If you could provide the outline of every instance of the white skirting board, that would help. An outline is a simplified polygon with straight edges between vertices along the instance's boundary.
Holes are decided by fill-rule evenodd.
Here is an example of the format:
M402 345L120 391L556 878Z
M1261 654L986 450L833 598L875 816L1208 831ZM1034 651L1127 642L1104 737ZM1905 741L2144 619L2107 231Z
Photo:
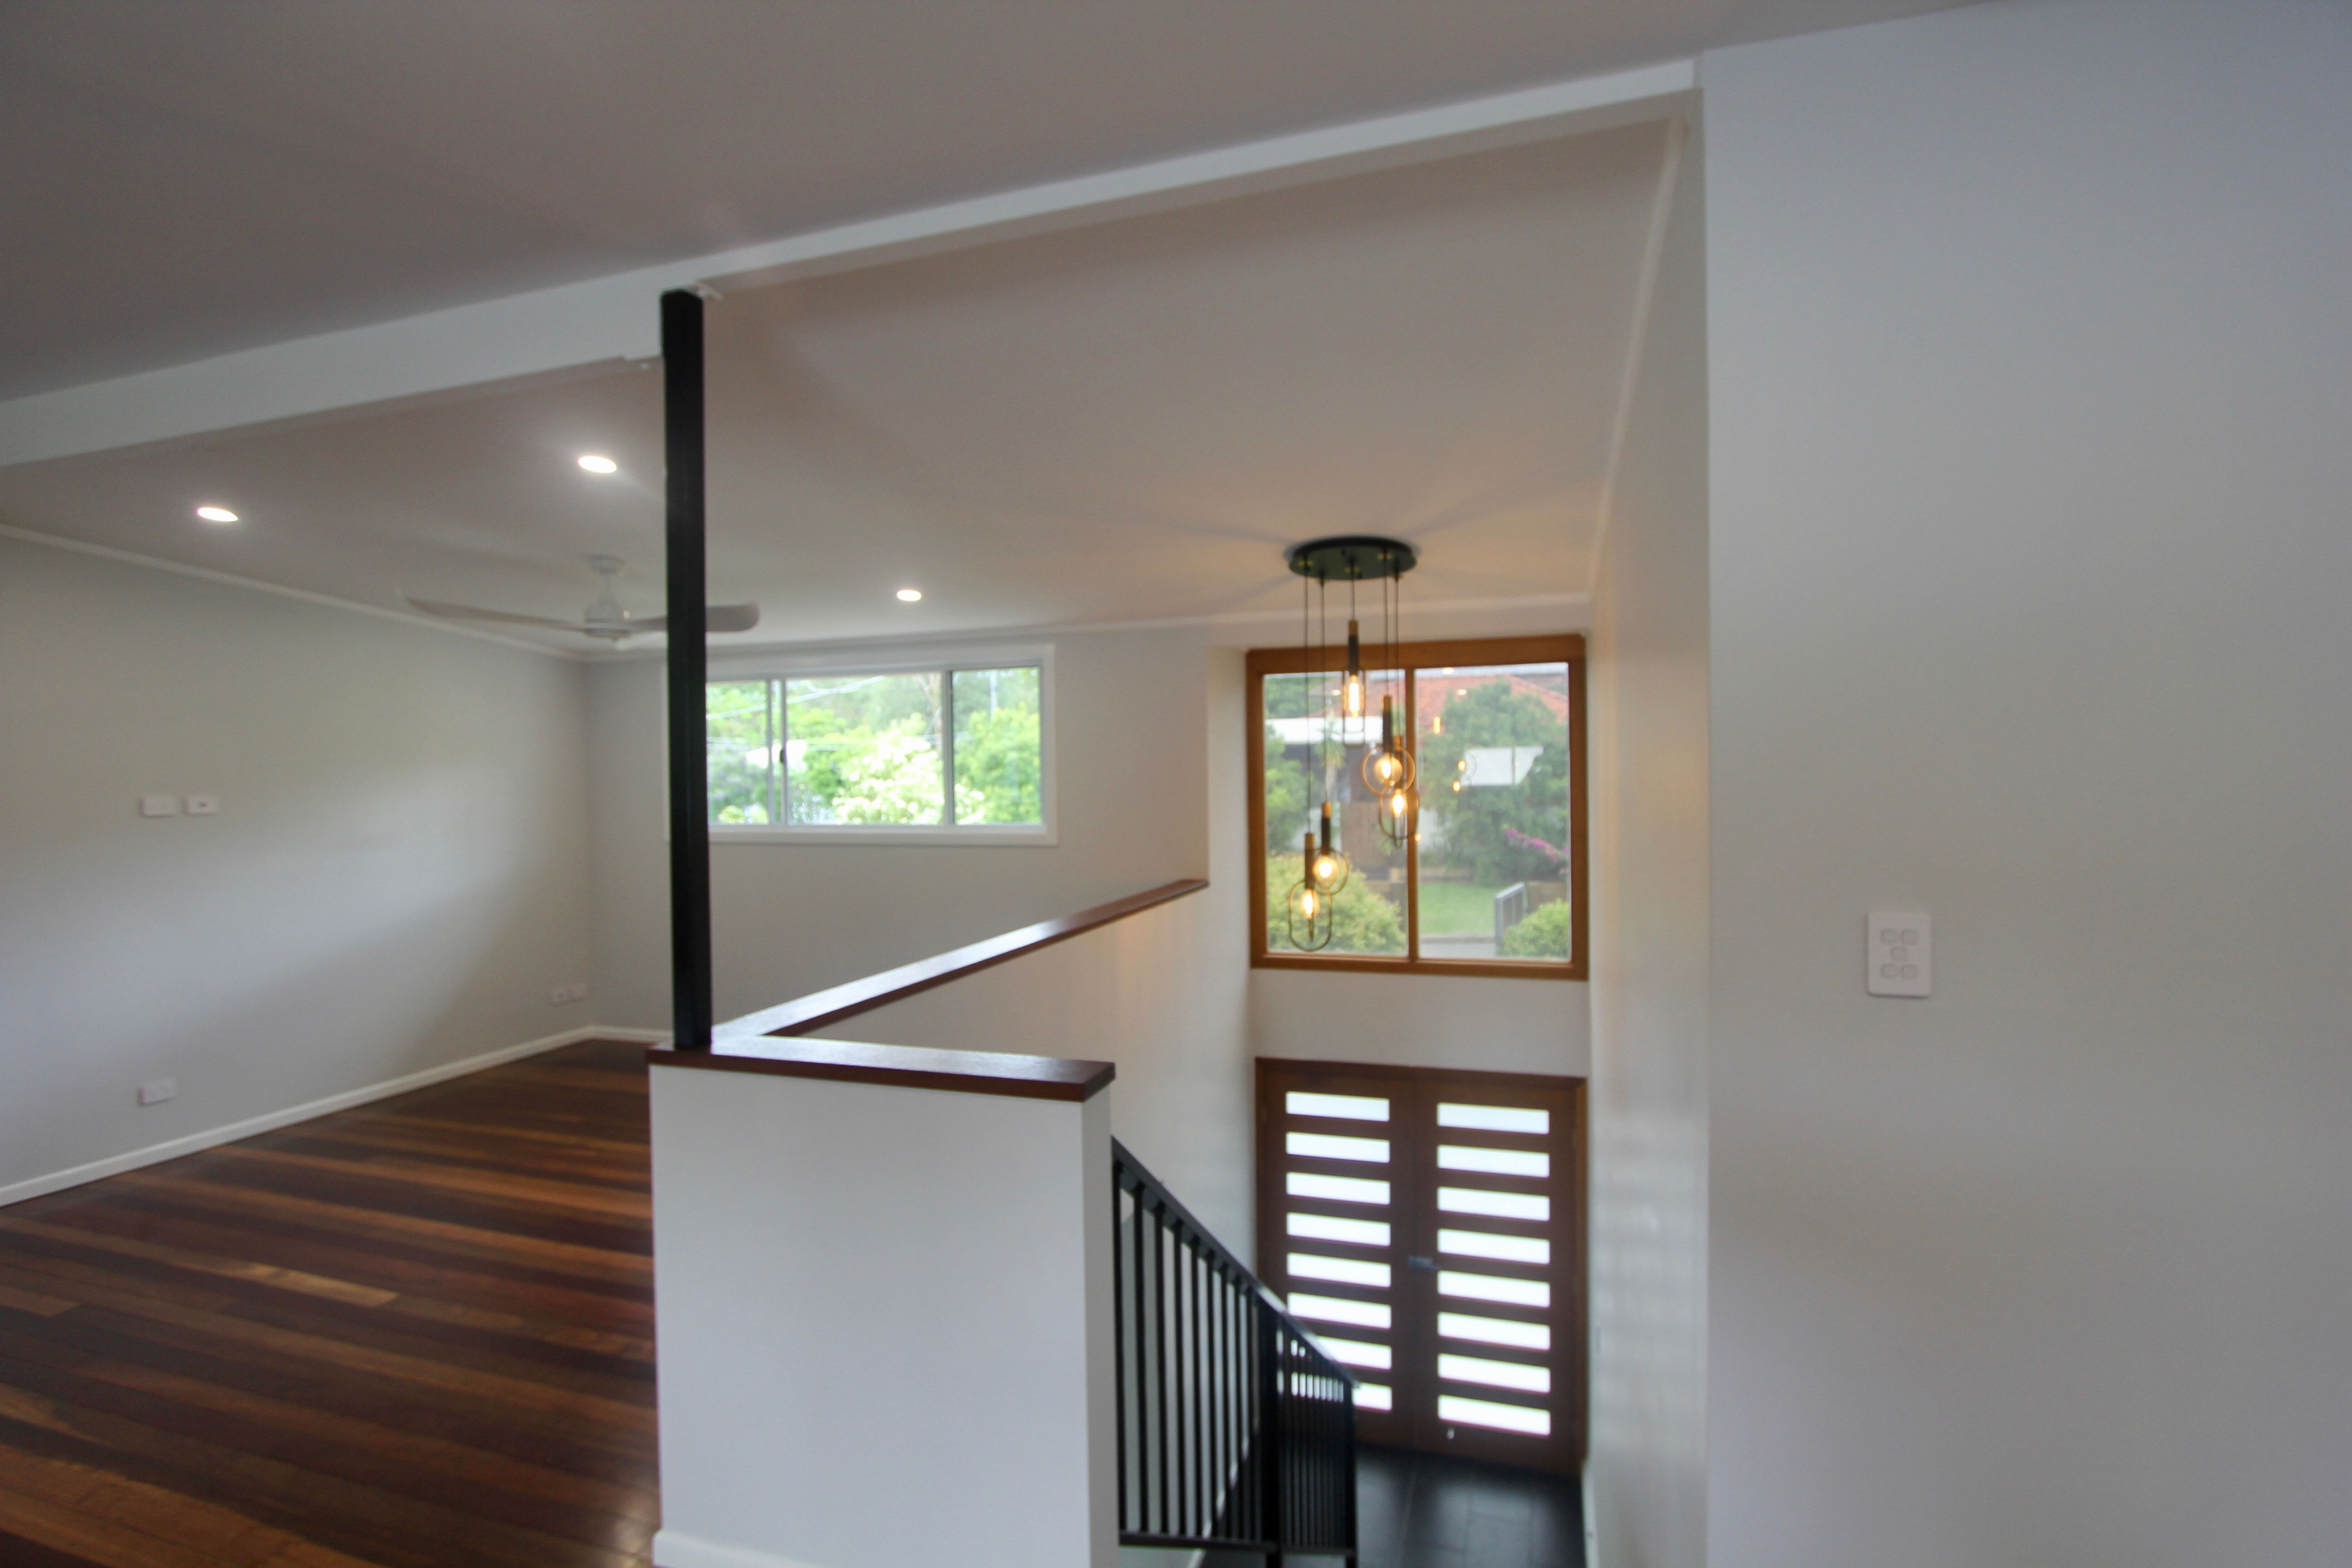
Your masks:
M5 1205L165 1161L537 1054L593 1039L610 1039L656 1045L668 1039L667 1032L585 1026L306 1103L0 1187L0 1207Z
M650 1554L656 1568L814 1568L809 1564L772 1552L715 1543L672 1530L661 1529L653 1537Z

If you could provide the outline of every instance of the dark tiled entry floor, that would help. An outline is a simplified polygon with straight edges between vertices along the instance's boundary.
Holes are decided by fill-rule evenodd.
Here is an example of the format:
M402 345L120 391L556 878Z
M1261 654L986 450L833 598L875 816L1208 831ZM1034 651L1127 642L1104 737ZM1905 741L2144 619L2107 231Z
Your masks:
M1358 1458L1360 1568L1585 1568L1580 1485L1576 1478L1532 1472L1402 1450L1364 1447ZM1210 1552L1201 1568L1263 1568L1262 1555ZM1301 1568L1340 1561L1295 1553L1289 1561Z
M1584 1563L1580 1488L1576 1478L1517 1470L1436 1456L1369 1447L1360 1451L1359 1464L1360 1568L1581 1568Z

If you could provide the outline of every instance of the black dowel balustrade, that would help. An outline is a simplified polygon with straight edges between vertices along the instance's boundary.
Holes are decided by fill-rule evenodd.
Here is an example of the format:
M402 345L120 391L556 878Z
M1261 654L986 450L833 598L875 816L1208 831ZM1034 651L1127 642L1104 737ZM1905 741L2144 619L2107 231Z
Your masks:
M1287 1552L1356 1559L1354 1379L1126 1148L1114 1142L1114 1278L1119 1525L1123 1544L1248 1551L1279 1565Z

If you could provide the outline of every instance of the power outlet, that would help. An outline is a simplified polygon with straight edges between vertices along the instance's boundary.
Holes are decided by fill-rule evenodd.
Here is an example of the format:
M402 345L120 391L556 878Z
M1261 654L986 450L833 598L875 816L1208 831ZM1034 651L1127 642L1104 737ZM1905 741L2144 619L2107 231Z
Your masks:
M1932 994L1932 921L1927 912L1874 911L1868 916L1866 989L1873 995L1923 998Z
M588 994L588 987L585 982L574 982L551 988L550 994L550 1005L560 1005L585 1000Z
M218 796L208 794L188 795L184 799L184 814L191 816L217 815L220 809Z
M144 1082L138 1087L138 1100L141 1106L152 1106L176 1098L176 1079L168 1077Z

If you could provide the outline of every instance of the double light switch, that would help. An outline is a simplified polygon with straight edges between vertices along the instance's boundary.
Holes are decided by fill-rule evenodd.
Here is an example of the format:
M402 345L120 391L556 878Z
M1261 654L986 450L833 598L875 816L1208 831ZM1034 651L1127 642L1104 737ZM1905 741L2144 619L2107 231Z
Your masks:
M1874 911L1868 916L1866 989L1871 995L1927 997L1932 992L1932 930L1930 917L1925 912Z

